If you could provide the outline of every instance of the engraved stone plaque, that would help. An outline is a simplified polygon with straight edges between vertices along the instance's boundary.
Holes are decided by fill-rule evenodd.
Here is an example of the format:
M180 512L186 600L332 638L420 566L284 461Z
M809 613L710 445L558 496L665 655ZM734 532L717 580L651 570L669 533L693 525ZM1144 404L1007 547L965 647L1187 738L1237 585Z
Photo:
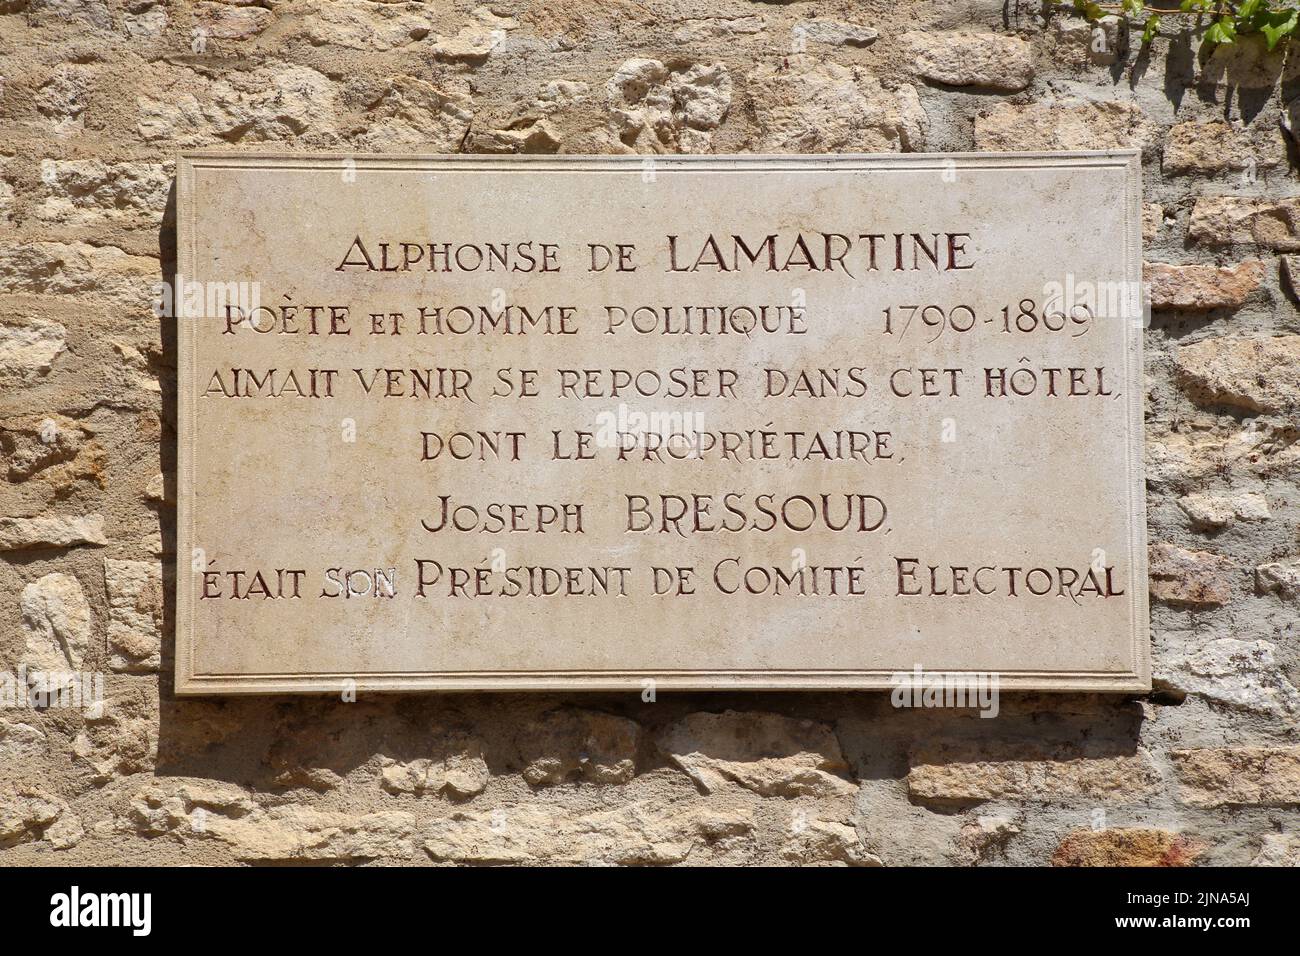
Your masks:
M1149 686L1142 436L1139 157L1117 153L735 157L499 158L188 153L178 163L178 263L172 303L179 330L176 686L179 693L480 689L895 688L901 675L995 676L1003 688L1137 691Z

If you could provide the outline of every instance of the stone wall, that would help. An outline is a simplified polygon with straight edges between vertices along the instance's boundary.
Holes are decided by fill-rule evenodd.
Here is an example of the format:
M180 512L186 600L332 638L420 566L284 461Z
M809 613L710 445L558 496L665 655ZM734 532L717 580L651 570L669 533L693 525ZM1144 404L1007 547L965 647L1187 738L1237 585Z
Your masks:
M1300 217L1289 130L1297 63L1244 42L1201 61L1185 39L1159 39L1150 51L1124 50L1124 31L1011 0L762 3L742 0L506 0L492 2L0 0L0 671L77 668L105 675L104 709L0 709L0 863L376 862L1015 864L1300 862L1300 751L1296 728L1300 663L1300 316L1294 300ZM175 150L198 147L507 153L799 152L1139 147L1144 151L1146 255L1155 311L1147 337L1147 423L1155 691L1147 697L1003 695L1000 715L892 709L887 694L571 695L177 699L171 694L175 337L151 310L155 284L173 268L171 200Z

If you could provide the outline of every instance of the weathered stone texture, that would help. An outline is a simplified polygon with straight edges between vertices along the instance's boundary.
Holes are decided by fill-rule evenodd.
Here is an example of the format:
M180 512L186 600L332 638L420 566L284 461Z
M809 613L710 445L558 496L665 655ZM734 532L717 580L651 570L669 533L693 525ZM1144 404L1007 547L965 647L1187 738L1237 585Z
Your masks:
M1292 198L1269 199L1232 196L1197 198L1193 207L1187 233L1191 239L1213 247L1231 246L1237 244L1256 246L1271 250L1289 252L1300 251L1300 236L1297 232L1297 216L1300 211L1300 201Z
M1144 146L1149 134L1148 124L1138 105L1116 100L1094 102L1086 101L1040 102L1025 104L999 103L976 117L974 127L975 147L982 150L1058 150L1132 148Z
M1199 607L1222 605L1230 601L1233 585L1233 573L1238 570L1232 559L1206 551L1194 551L1163 542L1153 542L1150 548L1149 562L1150 590L1152 598L1178 604Z
M1203 843L1184 835L1165 830L1133 828L1095 830L1078 830L1068 835L1051 858L1054 866L1117 866L1148 867L1191 866L1204 849Z
M23 323L0 320L0 381L11 384L44 376L50 371L56 359L66 347L66 329L58 323L39 320Z
M1300 334L1261 338L1212 338L1177 348L1175 355L1175 371L1183 388L1201 403L1225 405L1256 413L1290 414L1300 408Z
M86 425L57 414L22 416L0 421L0 475L13 484L35 480L48 484L58 498L71 493L80 481L93 481L101 487L105 485L106 454L103 446L92 438L94 432Z
M76 547L84 545L99 546L108 544L104 528L104 518L100 515L90 515L82 517L43 515L29 518L0 517L0 551L11 551L31 549L55 549Z
M901 37L915 60L916 73L925 79L950 86L979 87L1009 92L1024 89L1033 78L1033 62L1030 44L1020 38L972 32L941 33L923 32L909 32Z
M27 762L39 762L48 744L45 733L37 726L17 719L7 718L0 721L0 759L9 772L1 775L5 777L17 776L13 772L13 768L21 767Z
M1252 866L1293 867L1300 866L1300 836L1292 833L1283 834L1269 833L1264 836L1258 854L1251 862Z
M64 805L34 790L0 790L0 849L23 843L46 839L66 809ZM56 833L50 843L63 842Z
M117 671L141 671L156 670L160 663L162 600L161 567L152 562L110 560L105 560L105 586L108 596L109 618L107 632L110 654L110 666Z
M431 859L496 863L558 863L602 862L618 864L669 864L685 862L693 851L722 842L746 839L755 825L747 813L702 807L656 806L634 803L612 809L583 813L530 806L506 806L490 812L461 812L433 825L423 845Z
M222 40L244 40L255 36L268 28L274 18L273 11L257 6L234 6L218 2L201 2L196 5L197 30L203 31L203 35Z
M1296 291L1300 196L1288 151L1300 126L1296 51L1269 54L1251 37L1188 60L1163 35L1142 52L1115 16L1093 26L1065 10L935 8L723 2L683 5L510 2L488 6L338 0L303 4L188 1L164 3L0 3L0 542L0 693L14 692L18 666L102 676L105 700L79 709L0 707L0 865L207 863L714 865L1030 864L1035 865L1300 864L1300 758L1294 741L1300 588L1300 323ZM176 151L193 147L437 153L798 153L1139 148L1144 151L1141 232L1154 317L1145 332L1148 500L1155 694L1139 701L1096 695L1004 695L998 719L951 711L894 711L885 694L572 695L177 700L171 693L166 587L192 557L171 555L175 523L174 329L153 313L158 284L174 260L171 196ZM1093 543L1068 538L1070 551L1086 560Z
M84 242L39 242L0 245L0 293L26 293L62 296L93 294L96 298L148 308L154 299L153 286L157 281L158 259L129 253L118 247L96 245ZM64 329L46 325L35 344L30 341L32 334L11 333L15 353L31 355L33 347L47 365L60 351L53 347L53 337L66 334Z
M381 777L381 786L391 794L407 793L417 794L445 792L452 797L469 798L482 792L490 778L490 772L483 758L480 745L476 741L467 743L464 749L441 758L420 758L407 762L399 762L386 758Z
M836 46L864 47L878 39L878 31L870 27L848 22L825 19L811 19L798 22L793 29L794 37L808 42Z
M46 575L25 587L21 599L22 622L27 632L27 646L24 661L31 667L46 671L79 670L91 637L91 613L83 591L76 578L57 572Z
M1178 780L1180 801L1198 807L1242 806L1294 806L1300 803L1300 747L1250 747L1174 750L1170 754Z
M982 801L1008 799L1035 801L1056 801L1082 798L1112 802L1132 801L1151 793L1159 783L1158 771L1147 753L1127 754L1088 753L1074 744L1050 748L1030 740L999 753L998 748L973 742L923 747L912 755L906 780L910 796L920 801Z
M923 149L928 121L914 88L904 85L887 90L874 75L861 70L801 55L789 58L790 67L762 65L745 78L752 95L758 133L754 148L758 152L883 152L914 151Z
M747 714L728 711L721 714L695 713L669 726L657 739L658 746L704 790L710 793L724 789L729 782L766 796L829 796L851 794L857 790L853 784L839 775L848 769L831 728L817 722L791 719L772 714Z
M1148 283L1151 303L1154 308L1196 310L1239 308L1259 286L1265 275L1266 267L1262 261L1253 260L1230 267L1220 267L1201 265L1175 265L1159 263L1146 263L1144 267L1144 281Z
M1230 495L1191 494L1178 499L1178 505L1188 517L1194 526L1199 528L1216 529L1227 527L1237 521L1265 521L1273 517L1265 495L1255 493L1243 493Z
M672 70L658 60L633 59L624 62L606 84L611 130L618 141L639 151L696 153L709 151L712 131L721 125L730 107L733 84L728 70L721 64L695 64L685 69Z
M1287 600L1293 600L1300 595L1300 558L1293 558L1284 562L1272 562L1258 566L1256 570L1256 578L1259 589L1264 592L1272 592Z
M94 224L102 220L127 219L151 225L159 224L166 206L171 177L162 164L142 163L106 164L97 160L43 160L39 177L50 193L36 208L36 215L45 222L63 224Z
M1142 238L1145 243L1152 243L1159 235L1164 222L1164 210L1162 206L1156 203L1144 203L1142 207Z
M1054 61L1064 66L1076 69L1092 65L1113 65L1128 53L1129 39L1127 24L1123 19L1114 15L1106 15L1094 23L1072 18L1052 18L1051 25L1055 41L1051 52Z
M1220 638L1180 655L1170 654L1157 670L1156 679L1168 687L1245 710L1281 716L1291 715L1300 710L1300 693L1287 679L1276 658L1276 646L1265 641L1243 641L1231 638Z
M533 786L543 786L561 783L575 777L595 783L625 783L633 777L641 733L640 725L631 720L594 711L566 709L545 714L521 728L516 742L524 761L523 776Z
M1190 122L1176 124L1170 128L1165 142L1162 165L1167 174L1192 173L1206 175L1222 173L1229 170L1242 170L1254 175L1260 171L1273 168L1285 162L1285 144L1278 130L1254 125L1248 129L1221 121L1204 123Z
M403 859L411 854L416 820L410 813L396 811L360 814L324 811L298 806L261 808L238 789L228 786L211 789L202 784L192 787L183 785L169 792L162 788L143 792L132 802L131 817L138 831L149 837L166 836L185 844L212 841L240 861L352 861L382 858Z

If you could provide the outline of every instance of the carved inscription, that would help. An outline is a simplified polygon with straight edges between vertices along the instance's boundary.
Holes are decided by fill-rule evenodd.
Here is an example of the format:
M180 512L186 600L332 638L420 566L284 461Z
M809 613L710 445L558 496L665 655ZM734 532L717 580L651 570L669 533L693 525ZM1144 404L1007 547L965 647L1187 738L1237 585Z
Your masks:
M1007 687L1133 690L1148 684L1140 441L1142 300L1137 276L1136 155L1123 153L1043 156L579 159L568 160L188 155L181 161L178 274L162 305L176 317L180 341L177 687L182 693L362 689L795 687L887 688L901 672L996 673Z

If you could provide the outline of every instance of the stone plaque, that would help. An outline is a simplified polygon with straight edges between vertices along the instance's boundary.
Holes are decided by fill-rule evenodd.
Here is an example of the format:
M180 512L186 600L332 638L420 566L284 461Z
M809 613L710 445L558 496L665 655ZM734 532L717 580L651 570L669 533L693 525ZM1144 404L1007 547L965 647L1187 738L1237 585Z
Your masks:
M995 675L1003 688L1141 691L1149 686L1142 444L1139 157L1117 153L757 157L506 158L184 154L178 169L179 482L176 679L178 693L474 689L891 688L902 674Z

